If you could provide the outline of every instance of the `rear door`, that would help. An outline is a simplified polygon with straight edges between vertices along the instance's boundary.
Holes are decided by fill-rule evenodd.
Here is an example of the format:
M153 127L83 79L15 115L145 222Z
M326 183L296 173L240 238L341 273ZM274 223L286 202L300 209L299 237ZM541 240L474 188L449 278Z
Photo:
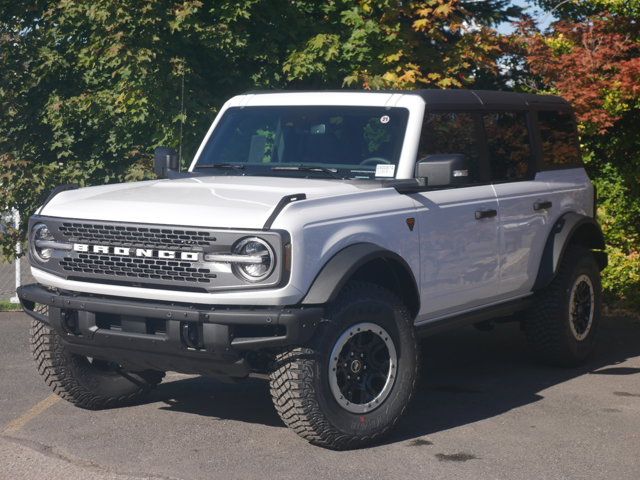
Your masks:
M468 157L470 165L470 181L468 185L427 191L412 196L418 203L417 221L420 231L421 272L420 276L421 296L424 318L417 321L430 320L490 303L495 295L499 283L497 202L492 185L488 182L486 169L482 165L480 116L476 113L454 112L426 112L420 142L418 160L429 154L463 154Z
M499 229L500 282L497 291L502 298L510 298L528 293L532 288L546 238L550 214L553 207L547 182L537 175L535 171L532 125L532 120L526 111L486 112L482 115L491 174L491 180L497 197Z

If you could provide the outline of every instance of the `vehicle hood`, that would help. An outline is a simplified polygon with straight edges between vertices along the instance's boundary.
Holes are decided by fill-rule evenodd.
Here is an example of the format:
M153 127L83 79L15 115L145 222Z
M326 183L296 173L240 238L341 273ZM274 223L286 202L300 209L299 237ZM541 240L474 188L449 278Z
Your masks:
M333 180L268 177L212 176L165 180L159 180L91 187L62 192L54 197L41 211L42 215L67 218L174 225L253 229L262 228L281 198L287 195L305 193L308 199L354 193L364 188L370 189L373 185L357 185L352 182Z

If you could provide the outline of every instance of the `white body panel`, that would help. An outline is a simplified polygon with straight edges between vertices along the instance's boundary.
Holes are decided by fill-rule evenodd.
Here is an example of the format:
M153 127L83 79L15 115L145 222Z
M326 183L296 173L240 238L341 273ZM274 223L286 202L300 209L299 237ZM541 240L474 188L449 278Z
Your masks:
M496 298L499 279L498 250L498 217L475 219L475 211L498 208L493 188L489 185L463 188L439 190L414 195L418 206L417 221L421 236L421 268L420 283L422 310L418 322L465 310L491 302Z
M508 294L522 294L530 291L535 280L539 263L550 228L550 218L553 219L551 210L534 210L534 203L549 199L548 184L537 175L536 179L495 184L494 188L498 202L498 218L500 227L499 240L500 264L500 279L498 291L501 295Z
M288 284L279 288L200 293L66 280L36 268L32 269L34 277L42 284L72 291L135 298L215 305L292 305L301 301L321 269L337 252L354 243L369 242L396 253L406 261L419 284L421 307L415 322L420 323L529 294L536 274L545 240L553 223L563 212L572 211L590 215L593 189L583 168L539 173L535 180L430 191L420 194L402 195L375 182L349 182L334 180L273 177L216 176L154 181L94 187L60 193L40 211L41 215L65 218L202 227L261 230L280 199L286 195L304 193L308 198L289 204L278 215L271 228L289 232L292 248L291 272ZM226 103L213 123L195 157L192 169L221 116L230 107L269 105L355 105L401 107L409 109L409 119L396 175L397 180L413 178L425 102L420 96L383 93L327 93L247 94L233 98ZM549 212L533 212L534 201L546 199L554 203ZM475 210L498 209L498 217L476 220ZM412 232L406 223L408 217L416 217L416 226Z
M200 293L143 288L66 280L34 268L33 275L42 284L79 292L191 303L237 305L247 304L248 294L252 305L283 305L296 303L301 300L324 263L342 248L356 241L369 241L400 254L419 275L418 231L411 235L405 223L406 214L414 209L413 201L390 188L371 190L377 185L357 184L332 180L271 177L214 176L172 180L163 180L93 187L59 193L39 214L67 218L221 228L260 230L277 203L285 195L305 193L308 199L288 206L281 212L272 228L285 230L290 233L294 252L290 282L282 288L232 292ZM396 178L412 178L424 107L424 100L417 95L403 94L348 92L305 93L250 94L233 97L221 109L195 155L191 170L224 112L231 107L279 105L341 105L403 107L410 112ZM406 240L396 234L400 225L407 233Z
M593 208L594 188L585 170L581 168L547 171L538 173L537 178L547 183L549 190L549 198L553 203L553 208L554 218L559 217L561 213L569 212L573 212L592 217L594 216Z
M41 213L50 216L68 218L190 226L248 229L261 229L275 206L282 197L290 194L305 193L309 199L357 192L361 189L350 183L319 179L300 179L272 177L219 176L152 181L84 188L60 193L49 203Z
M327 197L310 202L302 201L291 204L275 222L273 227L290 231L293 254L291 275L300 289L306 292L321 269L337 252L354 243L372 243L398 254L408 263L417 279L420 266L419 232L415 228L412 233L407 226L406 219L415 216L415 206L411 198L398 194L392 187L338 197Z
M571 168L562 170L544 171L537 174L534 180L498 184L494 186L498 200L500 224L500 259L501 263L500 294L521 296L530 292L536 279L544 246L554 224L564 213L573 212L592 217L593 187L584 169L580 168ZM534 202L543 201L552 201L551 208L537 211L533 209Z
M341 249L353 243L370 242L392 251L403 257L415 272L419 271L419 235L417 231L410 232L405 222L407 217L415 215L415 206L410 198L399 194L392 188L364 189L334 181L278 178L245 178L254 181L264 180L281 181L285 186L293 182L297 185L276 197L276 201L284 195L308 191L307 185L325 184L325 195L291 204L278 217L272 228L286 230L291 234L292 251L291 280L287 286L277 289L211 293L199 293L161 290L65 280L37 269L32 269L34 276L40 283L74 291L139 298L208 304L243 305L247 303L248 294L252 305L283 305L296 303L301 300L324 264ZM43 214L69 217L75 213L70 201L67 211L45 207ZM135 218L153 219L155 223L166 222L166 215L159 218L157 212L162 210L157 206L155 210L143 209L149 217L142 217L139 212ZM249 228L257 229L262 227L269 210L262 208L262 214ZM206 223L203 216L196 225L220 226L220 221L209 217ZM249 213L253 206L243 200L243 204ZM95 213L92 219L110 220ZM253 192L258 196L262 190L255 187ZM120 221L129 216L118 216ZM232 181L239 177L226 177ZM232 223L233 217L225 217ZM130 200L129 209L134 210ZM237 206L236 215L241 215ZM240 223L239 218L233 225Z

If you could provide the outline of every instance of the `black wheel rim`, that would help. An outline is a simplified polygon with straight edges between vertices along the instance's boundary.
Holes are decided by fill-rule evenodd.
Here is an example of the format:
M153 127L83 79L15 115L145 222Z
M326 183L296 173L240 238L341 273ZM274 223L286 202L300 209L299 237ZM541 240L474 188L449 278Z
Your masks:
M377 407L386 399L392 387L397 363L397 356L395 347L391 338L384 329L374 324L363 323L355 325L346 331L337 341L333 351L330 366L330 385L335 398L342 407L354 413L364 413Z
M571 290L569 314L569 319L572 332L575 338L580 341L584 340L588 335L592 327L594 312L594 293L593 284L590 278L586 275L581 275L576 280Z

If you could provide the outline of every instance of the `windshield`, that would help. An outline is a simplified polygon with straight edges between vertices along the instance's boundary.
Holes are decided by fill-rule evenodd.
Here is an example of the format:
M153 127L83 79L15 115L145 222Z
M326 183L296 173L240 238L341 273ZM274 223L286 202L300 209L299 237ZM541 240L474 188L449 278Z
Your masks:
M278 175L310 177L375 179L394 177L402 146L409 111L403 108L338 106L267 106L259 107L229 108L223 115L206 145L195 167L199 171L211 169L218 175Z

